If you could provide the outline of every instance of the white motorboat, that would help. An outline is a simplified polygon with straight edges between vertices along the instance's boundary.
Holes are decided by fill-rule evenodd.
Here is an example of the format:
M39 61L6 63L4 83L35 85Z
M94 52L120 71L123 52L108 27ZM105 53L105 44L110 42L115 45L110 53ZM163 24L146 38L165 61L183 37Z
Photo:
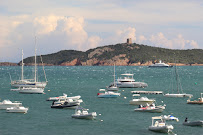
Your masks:
M83 108L81 107L77 107L75 111L75 114L72 114L72 118L83 119L95 119L97 115L96 112L94 112L88 113L88 109Z
M11 107L6 109L7 112L10 113L27 113L28 110L29 109L22 106L18 106L16 107Z
M173 121L177 121L178 123L179 119L178 118L171 115L161 115L162 119L164 120Z
M179 77L177 69L177 67L175 64L175 76L176 90L173 90L173 86L172 88L172 92L177 91L177 93L169 93L163 95L166 97L190 97L190 98L194 96L192 94L188 94L184 93L183 92ZM173 85L173 82L172 83Z
M167 125L165 121L163 120L161 116L156 116L158 117L152 117L152 123L151 127L150 125L148 129L155 132L160 132L167 133L172 132L172 131L174 127L171 125ZM154 124L154 120L158 120L155 122Z
M142 105L151 104L156 101L154 100L156 99L149 99L146 97L140 97L139 99L133 98L134 99L130 100L130 104L133 105ZM136 95L134 94L131 96L135 97L133 96L137 96L137 93Z
M163 105L156 106L153 102L151 105L147 104L146 106L139 105L139 108L134 109L134 111L141 112L150 112L159 113L163 112L164 108L165 110L165 105L161 106Z
M148 86L147 83L143 82L135 82L135 79L133 78L134 74L120 74L125 77L119 78L117 79L116 82L117 87L122 88L143 88Z
M187 104L199 104L203 105L203 93L201 93L201 97L199 98L198 99L198 100L191 101L190 98L187 100Z
M115 63L114 66L114 76L113 74L114 78L114 83L107 87L107 90L110 91L118 91L119 89L116 84L115 79L116 75L115 74Z
M9 100L5 100L1 102L0 103L0 109L6 109L12 107L17 107L22 105L23 104L17 101L13 102L12 102Z
M20 92L18 93L27 94L44 94L44 88L30 87L23 87L18 90Z
M102 93L97 93L97 96L100 98L115 98L120 96L120 93L117 93L112 91L108 91L102 90L106 92ZM102 91L101 89L100 91Z
M43 63L42 64L44 72L45 79L46 81L44 82L38 82L37 79L37 65L36 50L36 38L35 40L35 75L34 79L25 79L24 76L24 70L23 66L24 68L23 55L23 49L22 52L22 60L21 64L22 68L21 75L21 80L16 80L12 81L11 79L11 86L14 87L18 87L16 88L23 87L34 87L41 88L45 88L45 86L46 86L48 82L46 78L46 76L44 68ZM42 61L42 58L41 59Z
M53 104L52 102L51 108L60 108L58 109L67 108L74 108L80 105L80 103L84 102L81 100L66 99L65 102L63 99L61 102L60 98L58 101L53 101Z
M63 93L63 96L55 97L50 97L46 100L48 101L52 101L63 100L70 99L77 100L81 98L81 96L80 95L76 96L68 97L67 94Z
M150 67L173 67L173 66L163 63L162 62L160 59L159 63L156 63L149 66Z

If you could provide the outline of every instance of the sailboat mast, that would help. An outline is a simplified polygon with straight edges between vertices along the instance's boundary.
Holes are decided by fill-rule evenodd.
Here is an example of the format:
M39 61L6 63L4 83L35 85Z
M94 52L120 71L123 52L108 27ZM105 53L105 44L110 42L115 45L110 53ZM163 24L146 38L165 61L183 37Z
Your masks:
M37 69L36 60L37 62L36 57L36 35L35 37L35 78L34 79L36 84L37 79L36 81L37 76L36 75L37 75L36 71L37 73Z
M175 63L175 69L176 77L177 89L178 93L180 93L179 90L179 81L178 80L177 67Z
M22 64L21 62L22 67L21 76L21 80L24 80L24 71L23 66L24 68L23 57L23 48L22 50Z
M114 64L114 87L115 85L115 62Z

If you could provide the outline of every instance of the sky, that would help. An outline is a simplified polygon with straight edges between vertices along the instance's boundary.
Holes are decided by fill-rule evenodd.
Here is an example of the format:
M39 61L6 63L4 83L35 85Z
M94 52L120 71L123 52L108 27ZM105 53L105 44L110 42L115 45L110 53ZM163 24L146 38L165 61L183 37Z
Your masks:
M107 45L113 45L119 43L125 43L127 38L132 38L133 43L141 44L158 47L173 49L203 49L203 1L197 0L137 0L110 0L106 1L102 0L36 0L32 1L24 0L0 0L0 62L19 62L21 59L21 50L23 49L25 58L34 55L35 43L37 47L37 53L42 55L46 54L55 53L61 50L74 50L85 51L92 48Z

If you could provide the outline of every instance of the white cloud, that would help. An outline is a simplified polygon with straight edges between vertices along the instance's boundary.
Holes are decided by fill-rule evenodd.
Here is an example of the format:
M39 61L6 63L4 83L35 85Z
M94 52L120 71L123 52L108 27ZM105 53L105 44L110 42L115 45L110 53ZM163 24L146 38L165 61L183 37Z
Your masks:
M88 44L87 42L88 46L86 47L89 47L85 49L95 48L98 47L98 44L99 46L102 40L99 36L92 36L88 38Z
M136 32L135 34L136 30L136 29L132 27L129 27L121 30L117 30L116 33L116 34L114 38L117 42L120 41L122 43L126 42L127 38L131 38L134 43L136 40Z

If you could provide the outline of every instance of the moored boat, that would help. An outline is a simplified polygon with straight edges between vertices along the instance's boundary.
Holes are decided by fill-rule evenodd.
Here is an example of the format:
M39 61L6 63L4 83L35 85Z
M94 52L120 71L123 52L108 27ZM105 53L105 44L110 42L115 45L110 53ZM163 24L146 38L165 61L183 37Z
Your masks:
M141 112L147 112L160 113L164 111L165 109L165 105L161 106L163 105L156 106L153 102L151 105L147 104L146 106L139 105L139 108L134 109L134 111Z
M156 63L149 66L150 67L155 67L159 68L166 67L173 67L173 66L163 63L162 62L160 59L159 63Z
M72 114L72 118L83 119L95 119L97 115L96 112L92 112L90 113L87 111L89 110L81 107L77 107L75 111L75 114Z
M141 97L138 99L132 98L134 99L130 100L130 104L133 105L146 105L148 103L149 104L153 104L151 103L155 102L155 99L149 99L146 97ZM137 94L133 94L132 96L135 97L133 96L137 96Z
M28 110L29 109L22 106L18 106L16 107L11 107L6 109L6 112L11 113L27 113Z
M19 90L19 93L26 94L44 94L44 88L30 87L21 87L23 88L19 88L18 92Z
M166 123L162 118L161 116L156 116L158 117L152 117L152 123L151 127L150 125L148 129L152 131L157 132L168 133L172 131L174 127L171 125L166 124ZM155 123L154 120L157 120Z
M198 99L198 100L191 101L190 99L187 100L187 104L202 104L203 106L203 93L201 93L201 97L199 98Z
M9 100L2 100L4 101L0 102L0 109L6 109L12 107L17 107L22 105L23 104L17 101L13 102L12 102Z
M102 93L97 93L97 97L100 98L115 98L120 96L120 93L118 93L111 91L107 91L103 90L106 92ZM100 89L100 91L101 91L101 90Z

